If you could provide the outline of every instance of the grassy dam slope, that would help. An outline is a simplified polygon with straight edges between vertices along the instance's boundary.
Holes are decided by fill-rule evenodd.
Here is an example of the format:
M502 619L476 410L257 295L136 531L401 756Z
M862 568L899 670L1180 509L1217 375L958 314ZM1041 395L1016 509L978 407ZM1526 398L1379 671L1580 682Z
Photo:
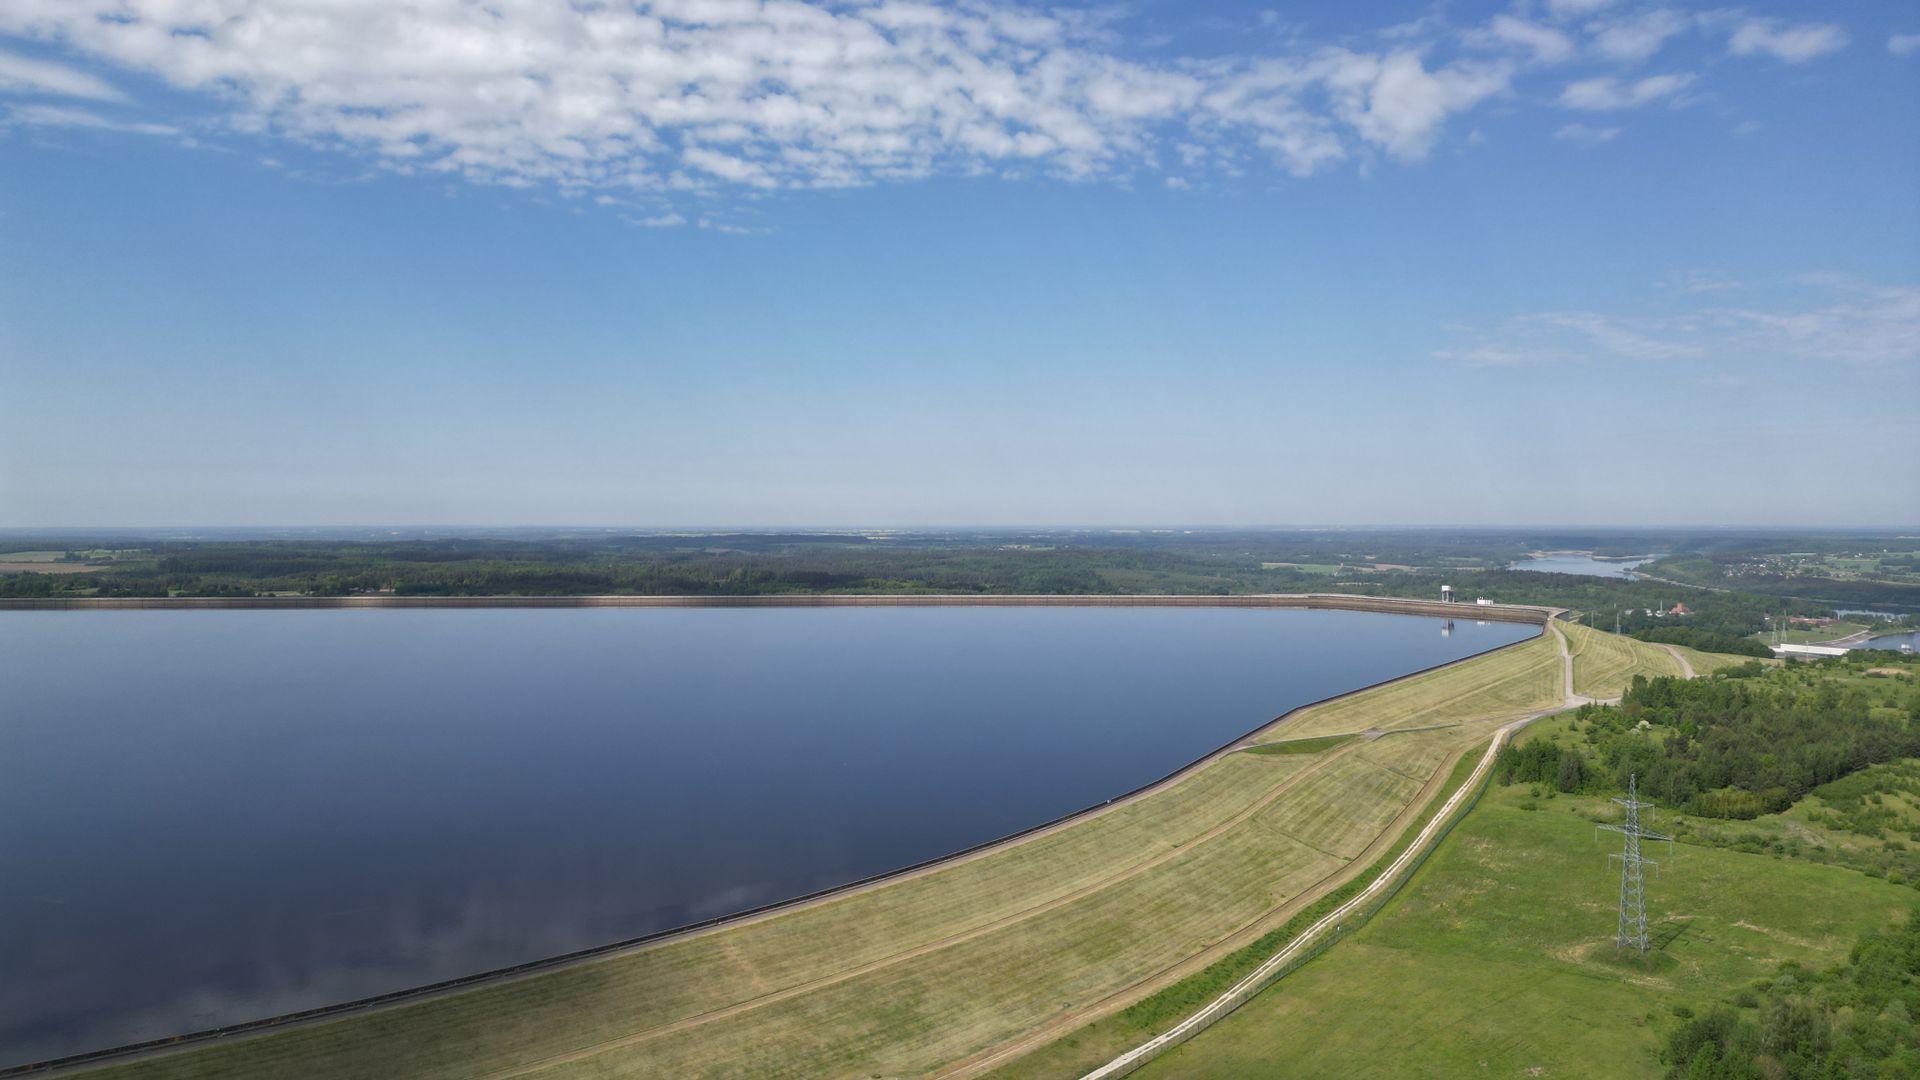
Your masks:
M1464 754L1479 752L1500 724L1560 708L1568 695L1560 637L1551 629L1540 638L1296 712L1252 737L1253 744L1308 740L1282 753L1227 752L1140 797L976 855L824 900L544 972L317 1021L120 1061L89 1074L114 1078L295 1077L971 1075L1015 1061L1198 971L1287 921L1382 858L1441 794ZM1675 662L1666 650L1632 641L1624 663L1611 646L1588 642L1572 665L1573 680L1594 695L1615 696L1633 672Z
M1135 1077L1403 1077L1514 1076L1644 1078L1666 1074L1658 1054L1679 1010L1693 1010L1775 974L1784 962L1818 972L1845 963L1860 934L1899 923L1915 902L1913 887L1837 865L1695 843L1657 844L1658 877L1648 876L1648 913L1656 952L1648 961L1614 949L1619 874L1613 833L1595 834L1593 822L1618 819L1606 796L1541 797L1538 785L1493 786L1393 901L1357 932L1193 1039L1147 1064ZM1522 740L1567 732L1566 717L1537 723ZM1662 828L1670 815L1656 811L1651 827Z
M1659 646L1575 624L1561 624L1575 659L1575 694L1598 699L1617 697L1633 677L1679 676L1683 672L1674 654Z

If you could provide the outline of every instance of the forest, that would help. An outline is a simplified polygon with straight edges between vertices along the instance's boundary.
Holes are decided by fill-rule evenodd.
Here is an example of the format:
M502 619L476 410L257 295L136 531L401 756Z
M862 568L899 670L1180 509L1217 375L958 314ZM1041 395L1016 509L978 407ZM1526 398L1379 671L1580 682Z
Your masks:
M1640 791L1664 805L1707 818L1749 819L1786 809L1814 789L1873 765L1920 754L1920 670L1912 657L1880 653L1798 662L1769 670L1757 661L1709 679L1636 678L1618 706L1590 705L1580 708L1575 725L1582 738L1571 745L1545 739L1503 750L1495 773L1503 783L1544 783L1566 793L1623 789L1630 775L1638 777ZM1905 671L1901 677L1873 676L1870 671Z
M1506 570L1528 552L1562 547L1629 552L1708 542L1686 534L1558 533L1417 529L1387 531L1194 529L861 532L669 532L475 530L473 535L383 535L355 530L271 537L40 535L0 538L0 549L70 552L47 572L0 573L0 597L318 595L729 595L807 593L1229 594L1320 591L1434 598L1449 584L1460 598L1558 605L1588 613L1593 625L1720 651L1753 651L1733 641L1765 630L1768 616L1831 614L1826 605L1653 581ZM1691 612L1683 622L1664 614L1683 599ZM111 560L86 557L96 549L116 552Z

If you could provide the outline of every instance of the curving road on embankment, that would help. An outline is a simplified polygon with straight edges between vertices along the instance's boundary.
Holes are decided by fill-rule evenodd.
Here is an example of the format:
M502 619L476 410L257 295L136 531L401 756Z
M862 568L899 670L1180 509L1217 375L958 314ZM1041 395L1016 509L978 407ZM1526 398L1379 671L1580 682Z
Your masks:
M1574 693L1574 657L1556 619L1548 625L1557 640L1564 674L1564 707L1545 710L1498 727L1472 773L1392 864L1358 894L1307 929L1236 984L1169 1029L1087 1073L1082 1080L1110 1080L1127 1075L1170 1048L1189 1039L1246 1002L1331 935L1343 931L1347 921L1398 888L1416 865L1430 853L1486 781L1501 749L1513 735L1533 721L1595 701L1616 702L1619 698L1596 699ZM1689 660L1673 646L1661 645L1688 679L1698 677Z
M1566 641L1549 673L1540 670L1553 654L1536 638L1301 709L1139 791L1052 824L933 864L710 926L386 1000L363 1002L175 1045L134 1048L111 1059L121 1077L282 1075L333 1078L386 1073L447 1076L600 1073L699 1074L777 1057L803 1072L977 1073L1034 1038L1124 1006L1242 946L1373 865L1437 796L1461 751L1494 728L1565 698ZM1460 606L1355 597L1151 598L1168 605L1327 606L1463 617ZM1367 735L1321 753L1287 759L1236 752L1252 741L1337 734ZM1357 783L1381 789L1357 824L1329 840L1314 831ZM903 1000L920 1010L919 1033L863 1038L875 1010L898 1008ZM1163 898L1234 894L1257 891L1201 917L1169 910ZM1469 617L1544 623L1549 609L1475 607ZM1144 598L1034 598L1049 603L1135 604ZM1120 952L1112 962L1086 959L1095 947ZM1000 954L1025 957L1025 967L993 959Z

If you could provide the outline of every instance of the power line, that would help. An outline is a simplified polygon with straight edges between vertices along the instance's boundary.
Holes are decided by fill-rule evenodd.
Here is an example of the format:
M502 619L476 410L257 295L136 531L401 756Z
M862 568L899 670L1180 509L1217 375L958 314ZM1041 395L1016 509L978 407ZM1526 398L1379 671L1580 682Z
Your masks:
M1602 824L1598 828L1622 833L1625 839L1623 852L1609 857L1621 860L1620 904L1616 948L1632 947L1644 955L1650 949L1645 902L1644 867L1650 865L1658 870L1658 862L1642 858L1640 842L1644 839L1672 842L1673 837L1642 829L1639 811L1655 804L1637 800L1637 774L1631 774L1627 798L1611 800L1626 808L1626 821L1619 825Z

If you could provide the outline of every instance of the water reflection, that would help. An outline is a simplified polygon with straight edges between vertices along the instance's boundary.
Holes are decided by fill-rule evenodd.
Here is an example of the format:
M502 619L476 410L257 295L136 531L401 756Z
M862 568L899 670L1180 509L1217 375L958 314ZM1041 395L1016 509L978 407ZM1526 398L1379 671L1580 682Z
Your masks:
M33 1060L380 993L636 936L882 872L1017 830L1136 787L1296 705L1531 635L1536 630L1364 613L1206 609L862 609L0 612L0 676L9 708L0 730L0 1064Z

